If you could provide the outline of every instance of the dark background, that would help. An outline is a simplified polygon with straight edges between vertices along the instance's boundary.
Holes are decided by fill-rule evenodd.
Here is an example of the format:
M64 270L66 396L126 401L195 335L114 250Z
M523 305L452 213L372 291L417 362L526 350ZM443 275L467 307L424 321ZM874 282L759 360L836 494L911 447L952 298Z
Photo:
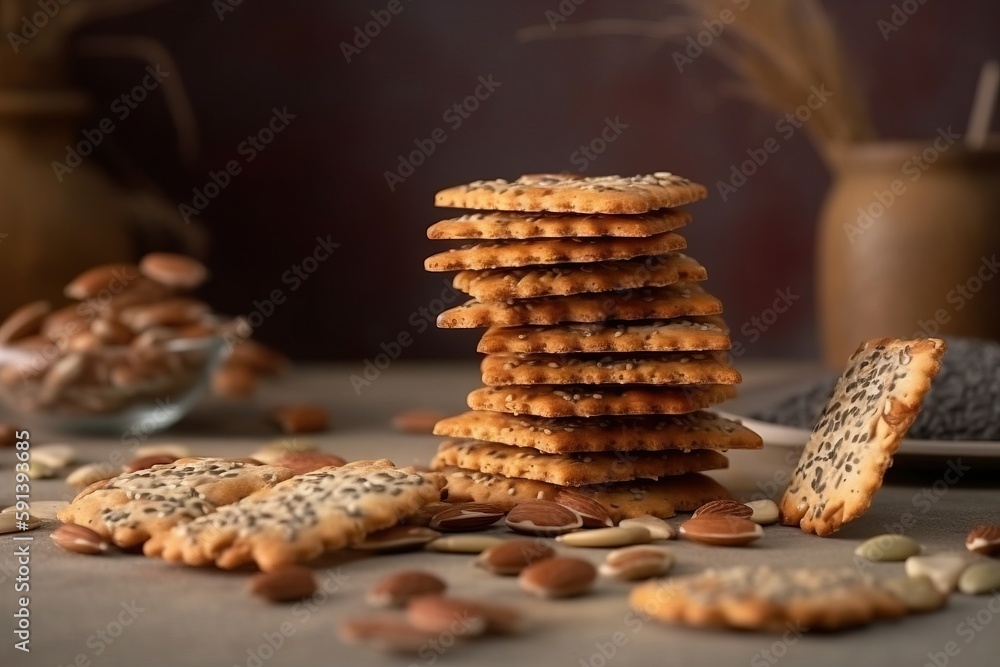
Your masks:
M721 93L729 75L707 55L679 73L672 60L677 44L627 36L518 42L515 35L522 27L545 23L545 10L558 8L559 1L402 0L404 10L348 64L339 46L387 3L316 0L245 0L220 18L211 1L182 0L89 28L91 34L139 34L160 40L173 55L193 105L201 136L201 152L191 165L180 160L164 99L156 93L138 108L102 146L97 158L116 173L143 174L175 202L191 202L192 191L237 155L240 143L266 125L275 106L297 117L197 218L212 240L206 259L215 277L203 294L220 312L245 313L277 287L289 297L254 334L301 359L364 359L404 331L415 336L406 358L471 357L479 332L423 331L409 317L442 293L444 276L424 273L421 260L440 248L423 236L427 225L450 214L432 207L435 190L474 179L574 169L570 154L599 134L607 118L618 118L629 126L586 172L632 174L668 169L709 185L713 197L691 208L696 220L685 232L690 250L710 271L709 289L723 299L736 341L742 324L771 305L779 289L801 297L747 352L748 356L807 356L816 354L813 297L813 228L830 175L802 131L786 142L745 188L722 203L714 184L774 132L775 114ZM841 0L824 3L834 18L884 137L915 138L933 135L940 125L964 129L981 61L1000 56L1000 3L983 0L929 0L886 42L876 24L893 10L889 0ZM75 64L75 82L95 96L94 120L106 115L112 100L142 79L142 63L87 59ZM660 19L677 10L665 1L586 0L569 21L611 17ZM439 126L449 138L392 193L383 174ZM492 75L502 86L456 131L441 119L446 109L474 91L478 77ZM313 251L318 236L329 237L341 247L297 291L281 281L283 273Z

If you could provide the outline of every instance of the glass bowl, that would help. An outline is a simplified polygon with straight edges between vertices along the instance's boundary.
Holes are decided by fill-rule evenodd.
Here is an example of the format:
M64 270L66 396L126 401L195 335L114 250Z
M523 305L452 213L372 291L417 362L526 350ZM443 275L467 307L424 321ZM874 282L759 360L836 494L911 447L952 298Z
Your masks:
M30 425L61 431L98 433L149 434L165 429L180 420L209 388L212 375L227 354L227 347L222 337L211 336L198 338L177 338L160 341L143 341L142 345L104 346L89 349L69 350L54 344L9 345L0 347L0 399L18 419Z

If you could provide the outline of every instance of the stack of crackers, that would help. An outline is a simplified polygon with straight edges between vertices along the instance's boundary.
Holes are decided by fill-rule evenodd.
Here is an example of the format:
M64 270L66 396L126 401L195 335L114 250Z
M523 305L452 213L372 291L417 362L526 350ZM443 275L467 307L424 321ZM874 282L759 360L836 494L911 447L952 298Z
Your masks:
M728 363L729 337L720 301L698 286L708 275L702 264L682 253L687 241L676 231L690 222L690 215L677 207L705 198L705 187L664 171L636 177L583 177L566 174L525 175L514 181L480 181L439 191L435 204L478 211L430 226L428 238L462 240L471 243L432 256L424 263L428 271L458 271L453 284L473 299L438 316L439 328L488 327L479 344L484 386L467 397L471 411L437 422L434 433L453 438L442 443L431 467L448 475L449 498L492 503L507 508L526 499L555 498L567 488L585 494L604 505L614 520L641 515L671 516L677 511L691 511L707 501L730 497L726 489L700 472L728 467L725 449L759 449L763 442L752 430L703 410L732 397L742 376Z

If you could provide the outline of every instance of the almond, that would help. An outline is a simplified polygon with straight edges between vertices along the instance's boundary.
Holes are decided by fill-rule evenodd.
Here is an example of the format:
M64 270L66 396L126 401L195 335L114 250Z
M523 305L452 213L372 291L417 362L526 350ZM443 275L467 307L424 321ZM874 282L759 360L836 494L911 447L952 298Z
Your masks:
M182 297L174 297L157 301L153 303L130 306L122 310L119 314L119 319L135 332L143 331L152 327L161 326L179 326L193 323L210 313L208 306L203 302L194 299Z
M212 390L215 395L230 398L247 398L256 392L258 381L257 375L252 369L228 359L223 365L216 370L212 378Z
M111 544L103 537L91 529L77 524L65 523L56 528L49 536L55 544L65 550L76 553L91 555L106 553Z
M966 539L966 548L970 551L989 556L1000 554L1000 525L980 525L971 530Z
M478 534L456 534L443 536L428 543L425 548L431 551L447 553L478 554L493 546L501 544L504 540L495 536Z
M126 473L131 473L150 468L155 465L166 465L171 464L178 460L178 457L168 454L155 454L134 459L122 466L122 470Z
M597 576L597 570L590 562L576 558L556 556L532 563L519 574L519 585L525 591L542 598L563 598L581 595L590 590Z
M443 593L447 587L444 581L430 573L418 570L406 570L389 575L381 579L370 588L366 595L366 601L373 606L384 607L403 607L412 599L419 596L438 594Z
M407 606L407 618L414 627L428 632L441 633L451 633L457 636L474 636L490 632L505 634L515 632L519 629L521 617L517 611L507 607L466 599L432 595L428 595L412 599Z
M674 563L674 556L671 551L663 547L643 545L638 545L615 550L609 553L599 570L602 575L625 581L634 581L667 574Z
M555 556L556 551L542 540L515 539L505 541L501 544L488 548L477 557L475 564L495 574L502 575L517 575L527 566L537 561Z
M0 423L0 447L14 447L18 441L17 433L21 430L18 427L8 423Z
M314 405L293 405L276 408L272 413L272 419L278 424L282 431L288 434L311 433L326 431L329 427L329 415L327 409Z
M443 532L471 532L484 529L494 524L506 515L503 510L495 506L483 503L468 502L455 504L439 512L432 517L429 523L429 527Z
M635 526L631 527L615 527L601 528L571 532L557 537L556 539L567 546L580 547L594 547L598 548L619 547L630 545L648 543L652 539L650 533L645 527Z
M129 285L138 277L138 267L131 264L107 264L97 266L87 270L80 274L64 287L65 296L72 299L82 300L99 295L106 290L111 293L116 293L121 291L122 286ZM111 288L113 284L116 289L112 292Z
M753 509L746 505L733 500L716 500L705 504L694 511L692 518L708 514L732 516L745 519L749 519L753 514Z
M321 452L284 452L272 460L272 465L289 469L297 475L303 474L327 467L338 467L344 465L347 461L337 456Z
M763 536L763 530L760 525L746 519L734 516L721 514L705 514L685 521L680 527L680 535L692 541L707 544L723 546L737 546L749 543L758 539Z
M289 565L271 571L258 574L251 578L250 585L250 592L273 602L284 602L300 600L310 597L316 592L317 586L312 571L307 568L296 565Z
M649 515L644 515L636 517L623 519L618 523L619 527L629 527L638 526L646 528L653 540L670 540L677 537L677 533L673 526L662 519Z
M262 375L273 376L282 373L289 365L288 359L281 353L269 347L251 339L247 339L233 347L229 359L232 363L240 365Z
M406 525L401 525L370 533L362 541L353 545L352 549L385 553L408 551L418 549L441 536L439 532L426 527Z
M345 620L338 626L338 636L344 643L363 645L379 650L395 653L417 654L421 649L431 645L431 642L440 640L440 634L419 630L402 618L391 616L372 616Z
M127 327L119 321L112 319L99 318L94 320L91 324L90 332L98 339L102 342L108 345L127 345L133 340L135 336L131 329Z
M582 527L583 523L581 516L571 509L552 501L542 500L529 500L517 504L507 515L505 523L511 530L521 533L540 536L554 536L566 533Z
M432 502L422 507L414 514L406 518L405 521L408 525L423 526L428 526L435 515L452 506L452 503L442 502Z
M614 524L606 507L592 498L577 492L563 489L558 491L554 499L555 502L576 512L582 519L584 528L593 528L610 527Z
M420 434L431 434L436 423L450 415L441 411L422 409L405 410L397 414L392 419L392 427L396 430L407 433Z
M191 290L196 288L204 282L208 276L208 271L202 263L192 258L182 255L170 253L157 252L145 255L140 262L138 268L141 273L148 278L166 286L186 290Z
M18 339L38 333L41 329L42 323L52 310L50 303L44 300L29 303L14 310L0 325L0 344L5 345Z

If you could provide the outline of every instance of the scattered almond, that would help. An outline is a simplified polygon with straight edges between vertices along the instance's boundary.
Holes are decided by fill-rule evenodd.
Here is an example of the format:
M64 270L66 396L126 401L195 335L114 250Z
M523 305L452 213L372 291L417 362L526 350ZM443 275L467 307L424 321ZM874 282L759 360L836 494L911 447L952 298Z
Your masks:
M706 544L722 546L738 546L750 543L763 536L763 530L761 526L747 519L729 515L719 514L705 514L685 521L680 527L680 535L692 541Z
M78 468L68 475L66 479L67 484L76 489L81 490L96 482L109 479L118 475L120 470L115 468L112 464L108 462L102 463L94 463L86 464Z
M755 523L762 525L771 525L776 523L779 519L779 509L777 505L773 500L767 499L746 502L746 506L750 508L752 513L749 519Z
M426 527L409 525L399 525L370 533L360 542L353 545L351 549L387 553L393 553L418 549L440 537L441 533Z
M296 565L289 565L267 572L263 572L253 576L250 582L250 590L253 594L264 598L272 602L285 602L301 600L311 596L316 592L317 587L313 573L310 569Z
M714 500L703 505L693 512L692 518L710 514L717 515L734 516L739 518L748 519L753 515L753 509L746 505L733 500Z
M374 649L393 653L416 654L423 648L440 639L440 634L417 629L406 620L395 616L374 616L344 620L338 627L338 636L344 643L367 646Z
M430 573L418 570L406 570L389 575L381 579L370 588L366 595L366 601L373 606L384 607L403 607L412 599L419 596L443 593L447 587L444 581Z
M615 527L576 531L558 536L556 540L568 546L579 547L594 547L598 548L619 547L630 545L647 543L651 541L650 533L646 528L638 526L630 527Z
M674 564L674 555L668 548L646 545L636 545L627 547L610 552L599 569L601 575L625 581L633 581L666 575Z
M515 539L505 541L489 548L482 552L475 561L476 565L497 575L518 575L526 566L543 559L553 557L556 551L542 540Z
M475 534L455 534L441 537L426 544L425 548L432 551L448 553L479 554L487 549L503 542L501 538L489 535Z
M109 541L91 529L77 524L69 523L63 523L49 535L53 542L62 549L75 553L91 555L106 553L110 546Z
M452 506L452 503L442 502L434 502L426 505L421 508L415 513L405 519L406 524L420 526L429 526L430 522L434 516Z
M191 456L191 450L186 446L181 444L169 443L158 443L141 446L134 449L134 454L135 458L139 458L156 455L170 455L179 458L177 459Z
M969 551L987 556L1000 555L1000 525L981 525L976 527L971 530L966 539L966 547Z
M581 595L590 590L597 576L597 570L590 562L576 558L557 556L532 563L519 574L519 585L525 591L541 598L563 598Z
M258 380L257 374L251 369L240 364L227 361L214 374L212 380L213 393L218 396L233 398L245 398L254 394L257 388Z
M582 519L584 528L593 528L610 527L614 525L611 517L606 507L592 498L581 493L565 489L560 489L554 498L555 502L576 512Z
M652 540L671 540L677 538L677 531L673 526L664 520L650 515L644 515L636 517L623 519L618 523L619 527L630 527L637 526L645 528L650 534Z
M322 468L331 466L338 467L343 465L347 462L338 456L321 452L283 452L272 460L271 465L290 469L297 475L308 473Z
M518 533L540 536L555 536L573 531L582 527L583 523L581 516L571 509L552 501L542 500L529 500L517 504L507 515L505 522L508 528Z
M475 636L489 632L504 634L516 632L519 628L521 618L519 613L511 608L472 600L434 595L428 595L412 599L407 606L407 618L414 627L428 632L441 633L449 632L457 636Z
M483 503L469 502L454 504L442 510L432 517L429 523L430 528L444 532L471 532L487 528L503 518L505 514L503 510L495 506Z
M329 415L327 409L313 405L294 405L276 408L272 413L272 417L282 431L288 434L313 433L325 431L329 428Z

